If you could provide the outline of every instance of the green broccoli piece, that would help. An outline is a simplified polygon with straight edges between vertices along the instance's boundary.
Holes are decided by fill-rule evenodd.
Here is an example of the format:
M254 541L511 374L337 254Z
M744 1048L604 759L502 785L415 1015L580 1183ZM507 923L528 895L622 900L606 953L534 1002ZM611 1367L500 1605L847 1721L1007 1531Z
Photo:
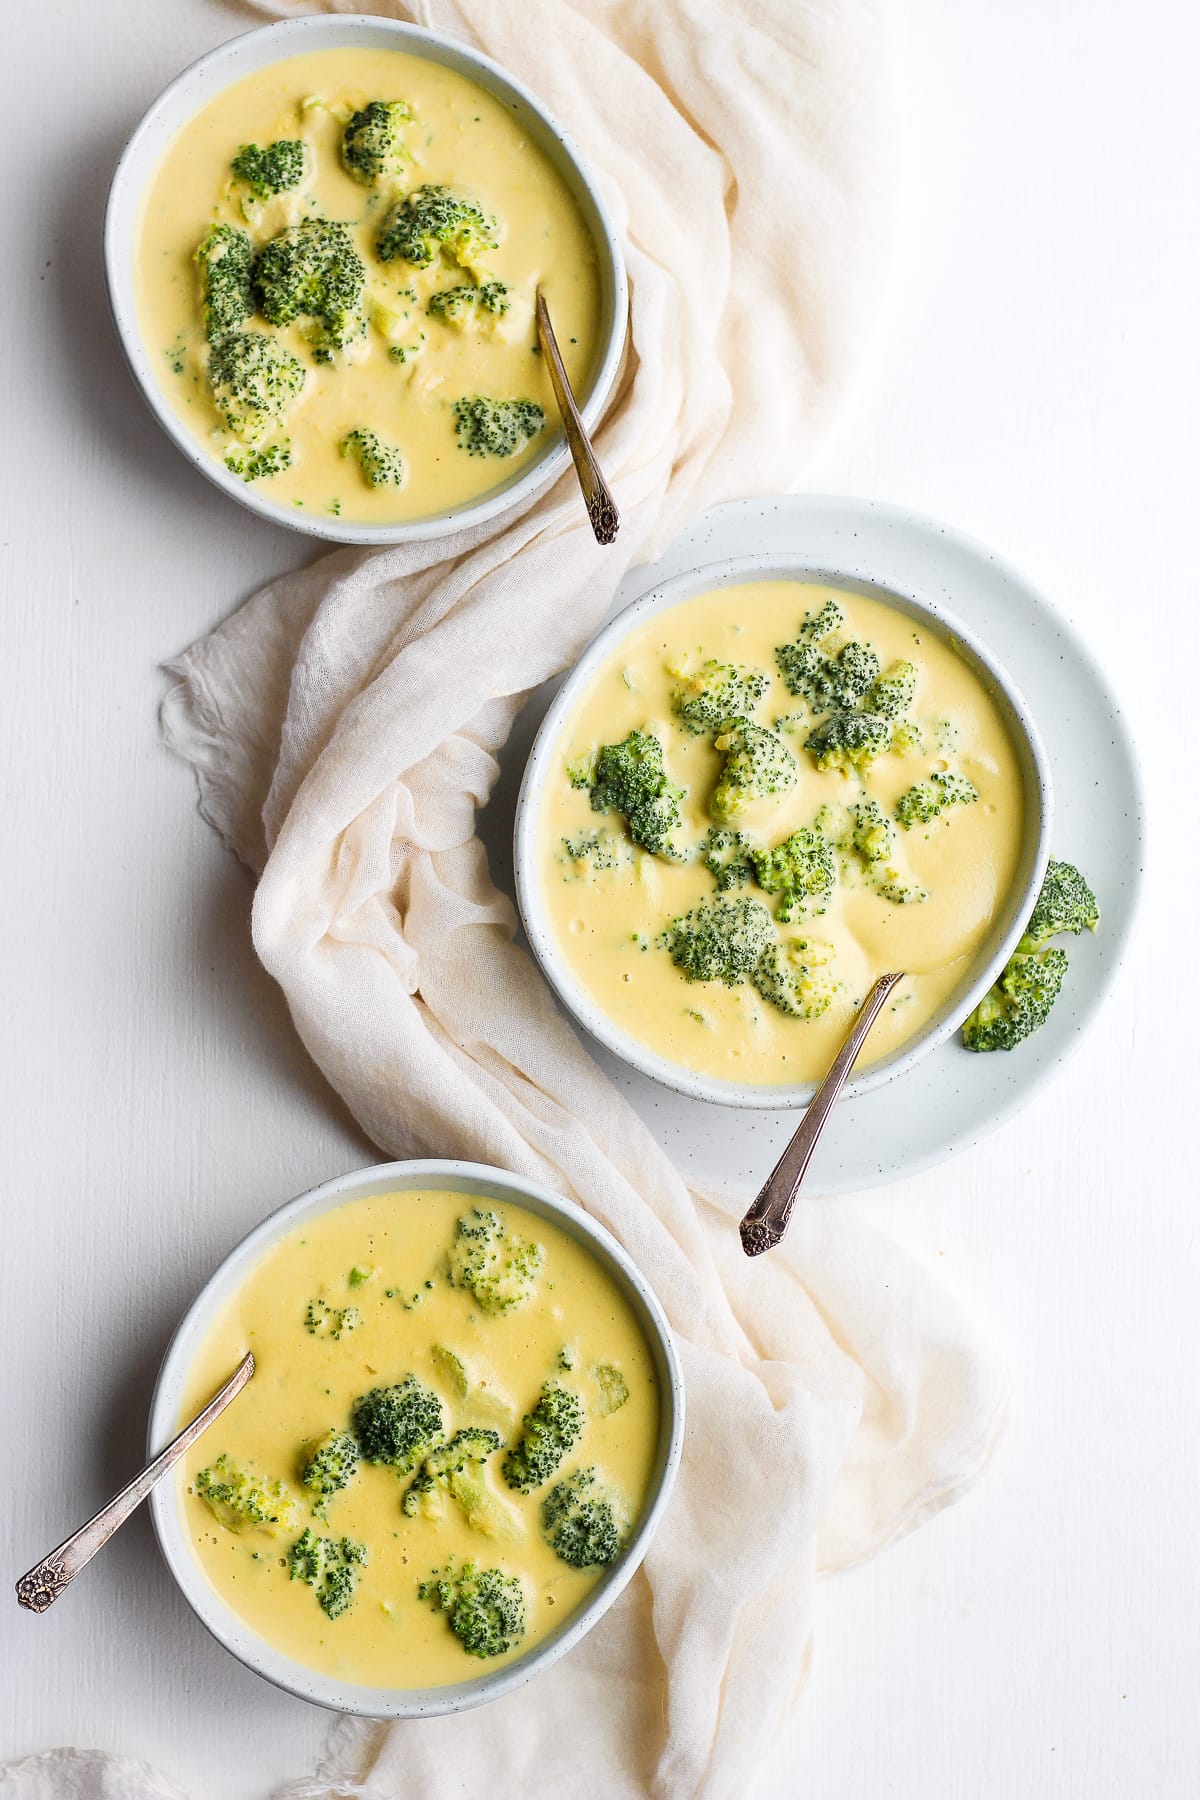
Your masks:
M597 1391L597 1399L591 1410L599 1417L607 1417L619 1410L628 1401L630 1392L627 1381L619 1367L612 1363L605 1362L593 1365L589 1372Z
M299 1580L313 1587L319 1586L328 1568L337 1560L337 1548L333 1540L321 1537L314 1532L311 1527L306 1527L301 1536L289 1548L286 1559L290 1580Z
M541 1511L542 1527L550 1546L558 1557L570 1566L579 1569L607 1566L616 1560L623 1546L624 1526L619 1507L600 1480L594 1468L579 1469L552 1488L543 1501Z
M720 731L730 722L748 717L766 692L769 684L767 676L762 672L711 659L692 672L678 670L679 684L671 693L672 709L686 729L696 735Z
M306 163L305 144L299 140L278 140L263 148L253 143L241 146L231 165L234 177L245 184L258 199L266 200L298 186L303 179Z
M876 892L883 898L894 904L903 905L921 903L928 899L928 892L918 883L904 877L894 865L872 864Z
M524 1635L526 1627L525 1600L521 1580L495 1568L481 1570L471 1561L456 1569L452 1558L442 1572L436 1572L418 1587L418 1598L432 1601L434 1609L445 1612L451 1629L469 1655L485 1659L507 1653Z
M439 254L446 262L468 267L498 244L496 223L473 200L444 186L426 185L413 190L387 212L376 239L376 255L383 264L401 260L421 269L430 265Z
M470 455L507 458L524 449L528 442L544 429L545 417L542 407L529 399L503 400L478 395L458 399L453 406L457 447Z
M589 864L598 873L603 873L619 867L628 856L628 849L624 847L606 831L599 830L589 833L582 833L573 838L563 837L562 844L566 859L575 864Z
M840 610L830 602L817 613L805 618L793 643L777 646L775 654L778 668L790 692L806 699L817 711L854 706L872 687L880 673L879 659L871 647L854 640L849 641L831 655L820 646L843 622Z
M358 428L349 433L341 442L339 447L342 457L354 457L359 463L366 483L372 488L388 485L403 486L407 476L405 460L399 449L382 442L373 430Z
M231 449L224 457L225 466L229 471L249 483L284 471L291 466L292 459L289 439L284 439L258 449L240 448Z
M772 918L765 904L748 896L706 899L684 915L673 920L657 939L659 946L668 950L676 967L690 981L720 981L731 988L749 979L773 936Z
M900 797L895 808L895 818L906 831L919 824L929 823L948 807L972 803L979 798L978 790L965 776L949 772L935 772L928 781L915 784Z
M763 1000L785 1014L808 1021L818 1018L828 1009L841 985L825 967L831 954L828 946L801 939L772 943L766 947L751 976L753 984Z
M511 1232L495 1210L476 1208L458 1219L455 1238L450 1248L448 1274L452 1286L468 1290L486 1313L505 1313L525 1304L533 1294L544 1259L544 1251L536 1241L522 1239Z
M300 320L317 363L327 363L366 332L366 323L362 308L365 268L345 224L308 218L274 236L259 253L254 269L254 289L260 310L271 325L281 326Z
M289 1549L286 1560L290 1580L300 1580L317 1590L318 1602L331 1620L340 1616L349 1608L357 1587L357 1568L366 1564L368 1557L366 1547L344 1537L340 1542L318 1536L309 1527Z
M685 791L671 782L666 773L661 742L651 733L633 730L622 742L603 746L597 756L590 786L592 808L599 812L613 810L624 816L631 839L653 854L668 856L675 854L669 835L682 823L678 803Z
M303 388L306 371L281 343L261 331L231 332L212 345L208 365L208 377L215 404L230 431L252 447L280 422Z
M863 697L862 705L865 711L890 720L896 718L910 706L915 696L917 675L914 665L902 660L894 663L877 678Z
M775 733L747 719L740 718L732 721L715 739L715 746L724 756L722 771L710 801L709 810L718 823L728 824L741 815L752 802L789 790L798 777L794 755Z
M234 1532L260 1528L273 1536L292 1525L296 1510L295 1501L280 1481L269 1481L237 1466L223 1452L212 1466L198 1472L195 1483L196 1493L208 1506L222 1526Z
M578 1395L555 1382L547 1382L533 1408L522 1420L519 1440L508 1452L501 1467L505 1480L512 1489L526 1493L548 1481L579 1438L584 1424L584 1410Z
M502 1439L497 1431L471 1426L458 1432L449 1442L433 1449L402 1499L402 1509L408 1517L423 1517L437 1523L444 1515L447 1497L458 1505L468 1526L487 1536L512 1538L520 1535L520 1522L489 1488L485 1475L485 1460L502 1447Z
M206 335L212 344L238 330L254 312L252 284L253 250L249 235L236 227L225 224L213 224L193 254L199 271L202 309Z
M1096 929L1100 912L1094 895L1082 874L1071 864L1051 860L1024 935L999 978L963 1024L963 1044L971 1051L1013 1050L1044 1023L1060 990L1069 964L1065 951L1047 944L1053 936Z
M745 885L753 876L753 863L748 844L742 833L732 828L713 825L709 830L701 848L703 863L713 877L719 892L726 892L732 888Z
M304 1321L306 1331L314 1337L326 1337L337 1341L357 1328L361 1321L361 1315L357 1307L334 1308L322 1298L313 1298L307 1304Z
M466 1398L470 1385L466 1368L462 1360L456 1353L441 1345L431 1347L430 1356L434 1366L458 1399Z
M804 747L815 759L818 769L865 772L878 757L890 747L891 731L887 721L880 717L858 710L839 709L830 713L806 739Z
M332 1497L346 1488L358 1472L360 1457L358 1443L349 1432L332 1428L324 1436L307 1446L303 1454L300 1472L300 1483L316 1501L318 1513L322 1513Z
M403 174L409 156L405 143L402 127L412 122L413 112L403 100L387 101L373 100L352 115L344 129L341 146L341 157L345 172L362 185L372 185L386 177L397 177Z
M876 865L890 858L894 852L895 836L892 825L877 801L868 799L855 805L852 810L853 822L851 841L853 848L867 864Z
M558 1355L556 1365L559 1370L565 1372L572 1372L578 1364L578 1350L574 1344L563 1345Z
M430 296L426 309L429 316L459 329L483 324L500 318L510 310L509 288L501 281L494 279L481 284L462 284L437 291Z
M371 1463L391 1465L404 1474L413 1470L445 1436L443 1408L438 1397L409 1373L399 1384L370 1390L355 1401L352 1411L353 1428L363 1457Z
M765 892L782 896L775 913L780 922L787 923L799 916L824 912L833 892L836 876L833 847L820 831L801 827L770 851L752 851L752 859L758 884Z

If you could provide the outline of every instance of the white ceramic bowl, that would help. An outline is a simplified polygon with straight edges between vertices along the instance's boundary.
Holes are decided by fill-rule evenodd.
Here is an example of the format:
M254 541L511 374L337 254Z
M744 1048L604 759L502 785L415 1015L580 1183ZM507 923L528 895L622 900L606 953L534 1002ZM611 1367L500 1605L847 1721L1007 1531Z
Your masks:
M514 843L514 867L518 904L527 937L546 977L568 1011L604 1046L637 1070L683 1095L736 1107L779 1111L806 1106L817 1084L737 1084L702 1075L662 1057L617 1026L579 983L560 949L546 905L538 841L539 804L560 733L591 680L621 641L650 615L669 610L689 597L721 587L757 581L796 580L825 583L870 595L908 615L953 644L999 705L1018 755L1025 792L1025 832L1016 876L1011 890L968 975L934 1017L906 1044L848 1080L842 1093L849 1099L898 1078L954 1031L990 987L1014 949L1039 890L1050 854L1052 807L1051 771L1034 721L1012 678L978 639L939 604L850 563L831 567L776 554L735 558L699 568L661 584L620 612L587 648L551 704L532 746L518 799Z
M628 298L623 256L616 231L595 179L575 144L530 91L488 58L452 38L405 23L376 17L314 14L255 29L208 52L180 74L155 101L131 137L117 165L108 200L104 239L106 278L115 324L130 367L152 412L173 442L197 469L232 498L262 517L317 537L355 544L399 543L438 538L526 508L564 472L570 457L560 430L548 433L544 451L515 476L468 505L413 520L384 524L362 524L282 506L230 472L190 432L165 397L138 323L134 276L138 219L143 195L172 137L212 98L243 76L290 56L335 48L393 49L430 60L463 74L509 107L567 185L594 240L601 291L601 316L595 372L580 411L589 430L597 426L616 379L626 337Z
M647 1499L626 1549L593 1589L585 1604L524 1656L500 1669L454 1685L404 1690L339 1682L290 1658L255 1633L215 1592L193 1552L184 1526L177 1475L161 1483L151 1494L151 1513L162 1554L186 1599L211 1634L245 1665L298 1697L331 1709L380 1718L429 1717L471 1709L512 1691L573 1647L611 1606L640 1564L669 1499L681 1453L684 1413L683 1379L662 1308L643 1276L613 1237L573 1203L541 1187L485 1165L448 1160L424 1160L379 1165L336 1179L284 1205L241 1241L211 1277L179 1325L168 1348L153 1395L148 1430L148 1452L153 1455L177 1434L187 1377L215 1319L263 1254L301 1223L357 1199L404 1190L448 1190L516 1204L552 1222L583 1245L618 1286L639 1321L652 1354L661 1402L659 1441Z

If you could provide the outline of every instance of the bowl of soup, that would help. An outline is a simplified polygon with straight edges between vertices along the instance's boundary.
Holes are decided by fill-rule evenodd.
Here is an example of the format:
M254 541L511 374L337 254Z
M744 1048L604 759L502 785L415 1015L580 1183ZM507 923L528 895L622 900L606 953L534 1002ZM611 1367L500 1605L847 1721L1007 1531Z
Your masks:
M526 507L566 469L568 455L534 329L534 293L541 286L585 421L594 428L614 384L626 334L627 290L620 244L599 188L573 143L536 97L489 59L451 38L387 18L309 16L256 29L207 53L163 91L134 133L114 173L105 226L106 275L116 326L133 374L159 423L198 470L258 514L324 538L367 544L433 538Z
M572 1202L494 1168L440 1159L381 1165L332 1182L283 1206L234 1249L192 1305L169 1347L152 1401L148 1444L160 1450L221 1386L249 1349L257 1362L253 1379L151 1497L154 1527L168 1567L203 1624L242 1662L283 1688L325 1707L383 1718L433 1716L472 1707L511 1691L576 1644L613 1602L639 1566L668 1501L681 1450L684 1390L665 1315L645 1279L610 1234Z
M575 1019L626 1063L681 1093L730 1105L778 1109L806 1105L876 977L894 969L907 973L875 1025L845 1091L860 1094L898 1076L952 1033L991 985L1019 939L1049 859L1051 775L1034 721L1011 677L980 642L937 601L861 568L815 568L799 557L742 557L672 579L624 609L592 643L550 706L528 760L517 810L515 860L518 903L528 940L548 980Z

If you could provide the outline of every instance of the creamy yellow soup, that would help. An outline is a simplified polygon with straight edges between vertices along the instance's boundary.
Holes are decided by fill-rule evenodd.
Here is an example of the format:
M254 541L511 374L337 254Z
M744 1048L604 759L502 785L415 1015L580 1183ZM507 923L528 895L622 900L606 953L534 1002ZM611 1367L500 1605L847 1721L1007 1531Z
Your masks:
M938 1012L970 969L1013 885L1023 836L1024 792L1016 753L995 700L949 642L878 599L814 584L780 581L728 587L692 598L638 626L595 675L563 729L545 783L538 824L541 886L552 930L576 980L602 1012L632 1038L685 1069L738 1084L797 1084L823 1075L857 1007L881 972L908 972L868 1039L861 1065L893 1053ZM832 599L841 622L815 650L832 663L848 643L866 646L885 676L896 664L912 665L904 706L886 722L889 746L864 768L818 767L818 751L805 748L831 711L788 689L776 648L804 641L802 628ZM749 671L757 696L746 715L778 739L791 784L752 800L727 826L740 832L744 875L722 892L703 858L724 761L717 729L688 730L678 700L702 689L710 661ZM722 899L758 904L771 914L768 946L779 944L810 1017L770 1004L750 974L729 985L721 978L689 978L673 957L673 922ZM595 809L591 782L597 747L622 741L632 732L652 734L662 747L665 772L684 793L667 855L634 844L619 811ZM793 906L753 859L819 824L834 872L832 892ZM873 802L885 822L873 862L854 848L855 808ZM895 815L913 818L911 792L968 794L906 829ZM851 702L861 711L872 694Z
M256 1633L296 1661L348 1682L404 1689L462 1682L519 1657L577 1610L609 1565L574 1566L557 1552L543 1514L547 1499L581 1470L592 1470L625 1544L644 1504L659 1441L659 1394L651 1350L626 1299L588 1250L558 1227L515 1206L438 1190L359 1199L310 1221L264 1254L214 1325L190 1375L181 1415L192 1417L250 1349L257 1359L253 1380L184 1461L179 1488L187 1535L213 1589ZM360 1396L411 1377L437 1399L442 1419L441 1442L473 1426L495 1434L500 1445L467 1470L475 1486L469 1506L435 1480L427 1509L408 1514L405 1497L424 1464L403 1468L361 1460L346 1487L322 1497L302 1484L314 1447L332 1431L354 1433ZM448 1612L417 1592L436 1573L472 1564L520 1583L524 1630L504 1653L482 1660L465 1649ZM537 1265L528 1297L505 1312L451 1278L458 1220L478 1220L477 1210L497 1216L510 1244L533 1246ZM553 1474L523 1491L510 1484L508 1458L547 1381L575 1397L583 1428ZM326 1545L326 1562L351 1591L348 1603L331 1617L322 1603L325 1585L307 1580L296 1548L306 1530ZM249 1484L256 1484L253 1512L280 1515L265 1524L235 1511ZM234 1512L220 1498L232 1481Z
M221 93L182 128L165 153L144 198L135 256L140 327L165 397L200 442L221 462L246 453L214 404L195 250L214 223L246 231L256 252L280 232L308 218L344 222L366 269L364 332L325 365L316 360L303 320L273 328L257 315L245 327L277 337L303 368L303 387L270 441L286 441L291 466L256 479L257 492L283 506L370 523L410 519L465 505L515 475L543 450L557 424L552 391L536 345L532 300L541 284L575 392L586 394L597 358L600 290L594 243L567 185L507 106L457 72L402 52L345 48L290 58L253 73ZM497 243L462 266L441 250L426 269L376 257L378 226L398 199L425 185L469 195L496 224ZM365 187L344 169L340 152L345 123L372 100L405 101L414 116L400 131L408 153L402 170ZM480 395L503 401L531 401L543 410L545 426L510 455L472 454L460 442L454 403ZM231 173L232 161L247 143L264 148L280 140L303 143L305 172L298 186L262 200ZM370 485L361 467L339 449L350 433L367 428L403 458L404 484ZM456 324L429 308L439 290L500 282L506 291L500 315L469 305Z

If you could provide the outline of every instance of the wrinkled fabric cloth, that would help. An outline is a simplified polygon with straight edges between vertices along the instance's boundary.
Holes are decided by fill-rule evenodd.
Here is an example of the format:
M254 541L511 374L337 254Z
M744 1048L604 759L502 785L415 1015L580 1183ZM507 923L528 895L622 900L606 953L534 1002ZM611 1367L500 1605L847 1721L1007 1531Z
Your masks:
M419 1794L433 1800L474 1790L482 1768L493 1799L735 1796L787 1712L806 1671L816 1574L864 1558L959 1495L986 1464L1004 1419L1005 1378L967 1319L934 1280L844 1203L805 1202L784 1250L748 1263L723 1207L688 1189L644 1126L598 1070L515 937L514 909L493 884L474 826L522 698L573 660L601 622L625 567L651 556L705 503L790 486L825 426L870 328L887 263L887 58L882 0L433 0L395 13L472 40L525 80L568 125L595 167L628 246L632 345L597 447L624 514L616 547L595 547L570 474L521 518L437 543L331 555L267 588L177 662L163 717L167 740L195 768L204 815L258 875L253 936L310 1053L372 1139L393 1156L434 1153L497 1164L568 1193L616 1235L652 1281L672 1323L686 1379L688 1424L677 1490L641 1572L585 1642L538 1680L495 1705L453 1719L386 1726L344 1719L332 1729L322 1768L284 1790L294 1800Z

